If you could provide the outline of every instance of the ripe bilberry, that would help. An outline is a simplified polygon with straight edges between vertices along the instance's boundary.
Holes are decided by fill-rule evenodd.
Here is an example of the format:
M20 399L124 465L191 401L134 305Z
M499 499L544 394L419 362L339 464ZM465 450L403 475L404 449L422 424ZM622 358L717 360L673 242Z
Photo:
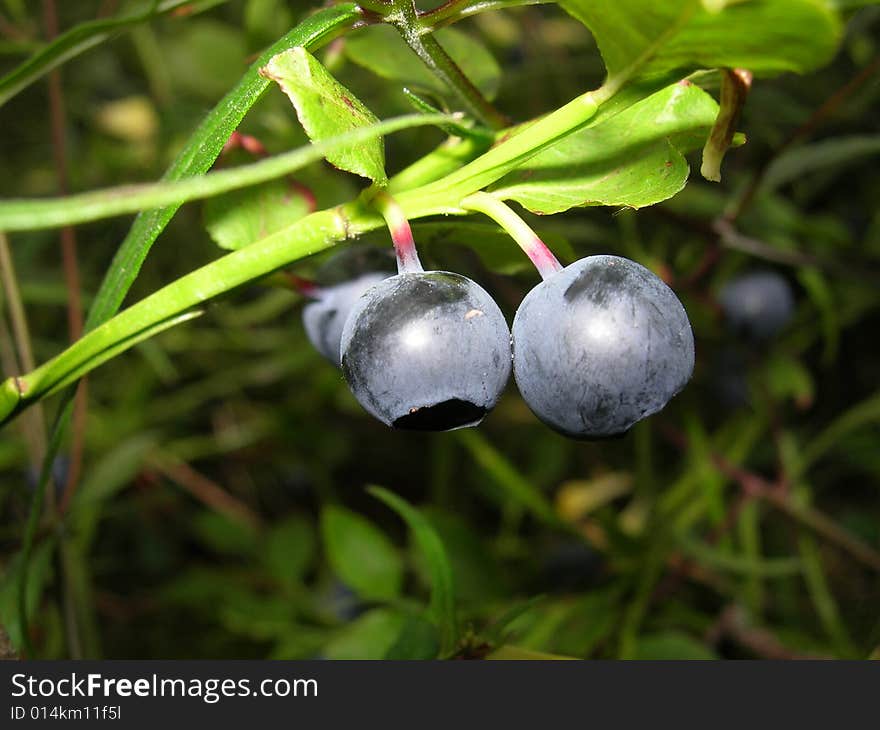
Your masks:
M758 341L771 339L785 327L793 316L795 307L794 297L791 287L786 279L771 270L762 270L748 273L731 280L720 290L719 301L726 320L734 331L754 340Z
M642 419L662 409L690 379L694 363L694 340L686 312L674 293L648 269L628 259L608 255L588 257L548 276L525 297L517 312L513 326L514 377L524 399L535 414L549 426L566 435L578 438L600 438L622 434Z
M341 347L343 372L354 395L367 411L388 425L402 429L439 431L477 425L495 405L509 378L511 368L510 333L502 313L490 295L472 280L458 274L441 271L406 271L377 284L356 303L344 327Z

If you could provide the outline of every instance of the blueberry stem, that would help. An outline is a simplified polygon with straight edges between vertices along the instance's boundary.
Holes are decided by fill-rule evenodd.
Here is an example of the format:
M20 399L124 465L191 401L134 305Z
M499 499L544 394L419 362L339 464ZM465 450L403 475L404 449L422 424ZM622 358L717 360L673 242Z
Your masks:
M399 273L416 273L424 271L417 252L410 224L403 211L394 198L384 191L380 191L372 198L372 203L385 220L390 232L397 259Z
M528 224L505 203L493 195L483 192L477 192L461 200L461 208L483 213L499 224L515 241L531 260L541 276L545 280L562 269L563 267L547 246Z

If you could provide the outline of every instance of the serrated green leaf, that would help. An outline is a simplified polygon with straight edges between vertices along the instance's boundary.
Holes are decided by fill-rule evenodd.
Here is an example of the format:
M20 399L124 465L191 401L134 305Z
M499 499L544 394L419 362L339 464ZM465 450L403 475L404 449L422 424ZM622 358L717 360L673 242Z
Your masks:
M700 68L745 68L757 74L773 74L787 71L804 72L818 67L830 60L841 34L841 21L825 2L815 0L665 0L561 0L562 7L589 28L595 37L610 76L625 73L635 61L639 64L637 75L648 75L676 69L686 72Z
M211 238L222 248L232 250L240 248L263 238L298 220L310 212L310 201L299 191L284 180L276 180L255 187L235 191L209 199L205 202L204 213L205 224Z
M278 83L295 107L299 119L310 139L318 141L377 123L378 119L353 93L343 86L303 47L296 47L273 57L260 73ZM340 169L360 175L380 184L388 182L384 167L384 143L379 137L355 146L345 147L327 154L327 160Z
M501 179L492 189L496 194L516 201L535 213L548 214L561 212L576 206L601 205L644 207L670 198L683 188L688 178L689 167L682 153L702 145L714 121L718 108L717 103L707 94L693 84L673 84L603 122L573 134L529 161L526 166Z
M405 85L427 90L443 96L448 95L448 89L414 54L395 29L387 25L376 25L351 34L346 41L346 54L353 61L383 78L400 82ZM484 45L470 36L455 29L447 28L434 33L434 37L470 80L488 100L492 100L497 94L502 75L499 65Z
M406 522L412 533L429 570L431 582L431 597L430 610L431 616L440 630L442 649L447 652L455 645L458 630L456 617L454 583L451 567L442 542L434 528L424 515L395 494L380 487L371 487L369 491L393 510Z
M365 518L338 505L328 505L321 514L321 532L328 559L337 576L363 598L383 600L396 598L400 593L403 577L403 564L399 554L388 538Z

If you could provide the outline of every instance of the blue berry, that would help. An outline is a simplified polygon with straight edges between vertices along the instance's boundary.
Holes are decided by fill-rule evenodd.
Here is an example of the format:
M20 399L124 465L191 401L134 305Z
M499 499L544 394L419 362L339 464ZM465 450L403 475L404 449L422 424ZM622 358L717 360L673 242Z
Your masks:
M426 431L440 431L477 425L498 400L509 378L511 367L510 333L502 313L490 295L472 280L451 272L431 271L398 274L379 283L357 301L345 325L342 336L342 369L353 394L366 410L387 425L402 429Z
M729 281L722 289L719 296L720 304L726 320L734 331L755 340L768 340L777 335L789 322L793 316L795 307L794 296L790 285L781 275L769 270L763 270L745 274Z
M686 312L674 293L648 269L628 259L604 255L584 258L548 277L525 297L516 314L513 326L514 375L523 399L540 419L560 433L577 438L604 438L624 433L640 420L662 409L691 378L694 362L694 340Z

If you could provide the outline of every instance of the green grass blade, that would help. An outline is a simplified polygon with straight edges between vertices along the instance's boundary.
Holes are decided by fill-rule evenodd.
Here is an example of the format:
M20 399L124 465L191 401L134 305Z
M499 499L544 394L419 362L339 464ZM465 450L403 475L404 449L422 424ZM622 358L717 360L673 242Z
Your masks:
M424 557L430 573L431 587L431 612L441 632L441 651L446 655L454 649L458 636L453 575L446 551L436 531L422 513L395 494L381 487L375 486L368 489L370 493L396 512L407 524L412 532L419 549Z

